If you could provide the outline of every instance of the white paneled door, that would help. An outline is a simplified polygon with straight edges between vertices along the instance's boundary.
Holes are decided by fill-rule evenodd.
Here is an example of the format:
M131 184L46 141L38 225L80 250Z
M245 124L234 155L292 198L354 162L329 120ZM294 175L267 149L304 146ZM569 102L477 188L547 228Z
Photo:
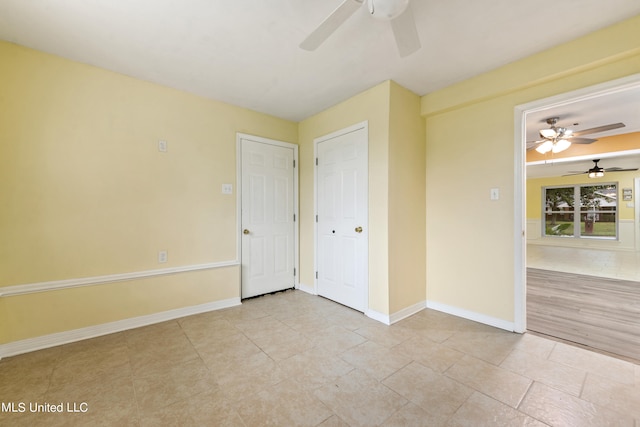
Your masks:
M318 294L360 311L365 311L367 306L368 284L368 135L366 122L316 140L317 165L316 174L316 191L317 221L316 244L317 288Z
M241 229L242 299L295 287L294 269L295 265L295 204L294 191L295 157L294 148L287 144L274 144L241 138Z

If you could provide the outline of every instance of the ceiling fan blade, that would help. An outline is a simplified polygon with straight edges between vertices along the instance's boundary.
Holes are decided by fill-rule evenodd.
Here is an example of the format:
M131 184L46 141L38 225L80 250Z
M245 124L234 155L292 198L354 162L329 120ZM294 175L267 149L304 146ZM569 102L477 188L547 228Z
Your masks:
M616 124L611 124L592 128L578 131L574 131L573 134L575 136L587 135L595 133L607 131L620 128L625 127L625 123L614 123Z
M316 49L351 16L360 8L364 0L344 0L307 38L298 46L305 50L312 51Z
M576 137L578 138L571 137L570 136L569 141L576 144L590 144L597 141L597 139L586 138L582 138Z
M574 172L563 175L561 176L571 176L575 175L586 174L590 172L588 171L583 171L581 172Z
M613 167L611 168L604 168L605 172L614 172L631 171L636 171L639 169L637 168L625 168Z
M535 141L526 141L526 149L529 150L533 149L540 143L545 141L543 140L539 140Z
M410 3L404 12L397 17L391 20L391 24L394 35L400 56L403 58L410 55L420 49L421 45Z

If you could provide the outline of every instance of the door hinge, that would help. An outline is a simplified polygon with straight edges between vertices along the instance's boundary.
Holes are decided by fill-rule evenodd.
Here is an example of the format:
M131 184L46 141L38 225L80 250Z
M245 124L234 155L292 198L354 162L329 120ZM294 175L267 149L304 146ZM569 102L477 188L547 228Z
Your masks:
M296 162L294 158L293 162L293 166L295 169L296 165Z
M296 219L296 214L293 214L293 220L295 223Z
M316 156L315 163L317 167L318 164L318 159Z
M317 224L318 221L318 216L316 213L315 220Z
M315 274L316 278L317 280L318 278L318 274L317 270Z
M294 268L293 271L293 275L296 276L296 268Z

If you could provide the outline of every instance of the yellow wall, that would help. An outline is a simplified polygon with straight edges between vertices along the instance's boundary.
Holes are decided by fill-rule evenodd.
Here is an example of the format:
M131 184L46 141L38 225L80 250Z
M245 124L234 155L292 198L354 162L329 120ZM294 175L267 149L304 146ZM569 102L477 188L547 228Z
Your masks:
M420 115L420 97L399 85L392 82L390 89L389 164L389 273L390 313L395 313L404 308L426 301L426 273L425 269L426 249L425 211L426 205L425 172L425 127L424 120Z
M389 102L390 82L387 81L299 123L300 193L300 267L301 273L300 282L312 288L314 281L313 256L314 252L314 165L314 139L363 121L368 120L369 128L369 296L369 308L383 314L388 314L389 301L388 288L388 167L389 123Z
M427 270L427 300L507 321L514 321L514 107L525 103L634 74L640 72L640 16L621 23L423 97L422 112L426 118ZM490 188L500 188L500 200L490 201Z
M235 183L236 131L297 143L297 124L13 45L0 41L0 287L227 261L236 259L236 195L221 195L221 183ZM5 298L0 298L4 318L0 326L0 343L239 296L239 269L235 267L133 281ZM168 250L168 264L157 264L158 250ZM168 141L168 153L160 153L156 145L159 139Z
M640 16L630 20L423 97L420 106L425 122L417 118L417 98L390 81L383 83L297 124L1 42L0 50L0 287L233 260L235 256L235 197L221 195L221 183L235 183L235 133L242 132L300 144L300 250L301 284L313 284L313 139L368 119L369 123L370 309L386 315L426 299L513 322L514 138L514 106L640 72ZM238 267L230 267L95 286L0 298L0 343L239 296ZM158 265L156 252L168 249L169 263ZM169 141L169 153L158 153L157 140ZM500 188L501 200L489 201L489 189ZM422 193L426 201L426 223L416 224L422 215ZM406 233L406 223L416 228L416 237ZM422 255L421 235L426 235L426 256ZM426 149L416 141L425 132ZM425 259L427 288L423 288Z
M309 286L314 283L313 260L314 246L313 237L313 163L314 139L368 119L369 133L369 309L385 315L389 315L409 306L425 301L425 275L424 271L425 253L424 211L425 207L424 174L424 121L420 114L420 97L391 81L387 81L323 112L301 122L299 135L301 167L300 185L301 219L301 282Z

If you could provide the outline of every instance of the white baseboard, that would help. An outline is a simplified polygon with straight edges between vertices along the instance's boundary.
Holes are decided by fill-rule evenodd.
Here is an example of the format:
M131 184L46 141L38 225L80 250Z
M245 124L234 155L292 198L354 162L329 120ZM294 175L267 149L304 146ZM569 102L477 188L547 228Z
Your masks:
M426 301L422 301L413 305L412 305L390 315L390 323L393 324L404 319L413 315L423 310L427 307Z
M457 307L451 306L434 301L427 300L426 305L427 308L442 312L463 318L481 323L498 328L513 332L516 330L515 323L496 318L479 313L462 309Z
M426 308L426 302L422 301L411 306L405 308L401 310L390 315L383 314L376 311L368 309L365 311L365 315L386 325L391 325L404 319Z
M317 295L317 293L314 287L300 283L297 285L297 289L298 289L304 292L308 293L312 295Z
M171 320L192 315L241 305L240 297L171 310L138 317L111 322L73 330L61 332L4 344L0 344L0 358L12 356L43 349L91 338Z
M391 323L390 316L376 311L375 310L367 309L364 314L368 317L372 319L380 322L386 325L390 325Z

